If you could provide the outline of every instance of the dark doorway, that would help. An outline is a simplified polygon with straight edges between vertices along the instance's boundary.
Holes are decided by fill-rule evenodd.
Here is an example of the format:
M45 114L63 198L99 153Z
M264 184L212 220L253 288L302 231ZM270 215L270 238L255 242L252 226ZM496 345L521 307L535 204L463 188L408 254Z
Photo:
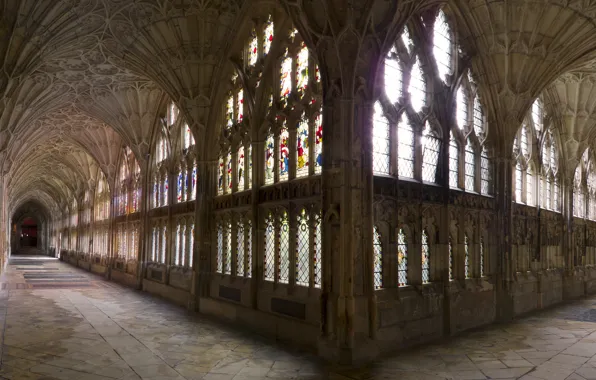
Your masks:
M23 220L21 227L21 247L37 247L37 234L38 230L37 221L30 217L28 217Z

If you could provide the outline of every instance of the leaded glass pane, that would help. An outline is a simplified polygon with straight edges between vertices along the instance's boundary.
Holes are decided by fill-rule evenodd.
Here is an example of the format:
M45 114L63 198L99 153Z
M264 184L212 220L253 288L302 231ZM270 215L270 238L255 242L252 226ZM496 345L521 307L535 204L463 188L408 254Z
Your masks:
M529 167L526 173L526 204L532 206L534 205L534 177L532 172L530 168Z
M246 261L245 276L248 278L252 277L252 222L250 219L246 221L247 235L247 242L246 257L247 255Z
M292 63L292 58L290 58L288 54L287 48L284 57L281 64L280 73L280 99L283 105L285 105L288 99L292 89L291 79Z
M243 121L244 107L244 98L243 89L239 89L237 93L237 100L236 98L237 104L237 109L236 120L239 124Z
M225 229L225 246L224 269L224 274L231 274L232 251L232 227L231 222L227 222Z
M265 251L264 258L264 279L270 281L274 281L275 275L275 232L273 216L269 214L265 222L265 242L264 247Z
M288 179L289 167L289 145L288 147L289 132L285 126L280 130L279 141L279 180L283 181Z
M228 153L227 156L226 160L227 174L226 176L227 188L226 192L229 193L232 191L233 178L232 167L232 157L231 153Z
M296 278L296 285L309 286L309 239L310 235L309 220L309 216L305 209L302 209L297 219L296 248L296 270L295 274Z
M545 198L546 208L548 209L552 209L551 190L551 178L547 176L545 179Z
M457 91L456 98L456 116L458 127L463 131L468 123L468 103L466 94L463 85L460 85Z
M487 152L484 147L481 154L481 194L486 195L490 195L492 192L491 185L492 187L492 172L489 158Z
M274 151L275 149L274 138L271 133L267 138L265 142L265 185L273 184L274 180L274 165L275 167L274 158Z
M263 54L266 55L269 53L273 39L274 39L274 24L272 19L270 15L264 27L263 44Z
M282 283L288 283L289 279L289 224L287 212L283 212L283 213L280 219L279 233L278 237L279 239L279 243L278 260L279 264L278 281Z
M517 203L523 203L522 196L522 188L523 182L522 177L523 173L522 172L522 168L520 163L517 163L515 173L515 199Z
M245 159L244 146L240 145L237 155L237 183L238 191L243 191L245 187Z
M321 173L322 167L323 140L323 133L322 112L322 108L315 118L315 173L317 174Z
M527 128L525 124L522 125L521 136L521 150L524 156L528 157L529 153L528 146L528 135Z
M420 61L418 57L417 57L411 71L411 76L408 91L410 95L410 102L415 112L420 112L422 108L426 103L426 84Z
M236 269L237 276L245 276L245 256L244 258L245 250L245 239L244 222L240 219L237 223L236 234L237 232L237 271Z
M422 152L423 161L422 166L422 177L423 181L432 182L436 182L436 174L439 156L441 142L439 138L437 138L427 122L423 133L422 146L423 151Z
M383 279L382 275L383 259L382 257L383 253L381 239L381 235L377 226L375 226L373 233L373 239L374 269L374 285L375 289L379 289L383 287Z
M303 41L302 47L298 53L296 59L296 88L300 97L302 97L308 85L309 71L308 73L309 61L309 53L305 43Z
M322 280L321 276L322 272L322 267L321 254L322 250L321 219L321 214L317 213L315 216L314 231L314 244L313 251L314 249L313 265L314 277L313 281L314 283L314 287L319 288L321 287Z
M430 282L430 251L427 234L426 230L423 230L422 237L422 281L424 283Z
M475 191L475 155L470 141L468 140L465 151L465 191Z
M469 240L467 235L465 235L464 246L465 251L464 264L465 278L470 278L470 265L469 244Z
M175 250L174 265L180 265L179 255L180 249L180 229L181 227L179 223L176 227L176 231Z
M408 283L407 273L408 269L408 250L405 233L400 228L398 235L398 250L397 254L398 264L398 286L406 286Z
M252 146L249 142L249 144L247 144L247 151L246 156L248 160L248 169L245 175L245 188L249 190L252 186L252 172L253 168L252 167Z
M309 175L309 125L307 120L304 114L303 114L298 124L297 130L296 141L297 146L296 147L297 160L296 165L296 177L303 177Z
M375 174L383 174L388 175L390 168L389 164L390 160L390 137L389 124L383 113L380 102L376 102L374 107L373 128L373 170Z
M477 94L474 98L474 128L476 135L480 138L484 133L484 121L483 110L478 96Z
M532 106L532 118L534 125L535 130L539 132L542 130L542 107L540 99L536 99Z
M384 86L387 97L391 103L396 103L402 94L402 86L403 76L401 67L399 62L397 58L397 53L395 47L393 47L385 59L385 66L384 64L385 71Z
M189 247L189 263L188 267L193 269L194 265L194 246L195 226L193 221L190 226Z
M560 189L559 184L555 178L554 191L554 209L555 211L559 211L559 193Z
M443 11L440 11L434 24L433 45L433 54L435 58L440 78L445 82L449 74L451 74L451 57L452 41L450 29Z
M459 188L459 182L458 178L459 172L459 149L457 143L452 134L451 136L449 150L449 184L451 188Z
M227 99L226 106L226 125L228 129L233 125L234 117L234 99L232 95L230 94Z
M192 175L191 182L192 187L191 192L191 200L195 200L196 199L197 185L197 167L196 160L193 164L193 167L191 175Z
M184 201L183 197L184 191L183 180L184 178L183 173L181 168L178 173L177 184L177 202L181 202Z
M398 125L398 175L401 177L414 178L414 132L405 114L403 114Z
M258 57L258 40L256 31L253 29L251 33L251 37L249 41L248 48L248 65L251 66L255 65L257 61Z

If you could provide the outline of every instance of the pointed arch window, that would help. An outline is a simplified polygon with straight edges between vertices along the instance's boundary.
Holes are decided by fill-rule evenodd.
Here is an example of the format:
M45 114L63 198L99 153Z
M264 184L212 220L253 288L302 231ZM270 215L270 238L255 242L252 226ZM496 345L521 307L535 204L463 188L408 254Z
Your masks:
M388 54L386 58L384 67L385 71L385 93L389 101L394 104L397 102L402 95L403 81L403 74L395 45Z
M381 103L375 103L373 125L373 168L375 173L389 175L390 159L390 140L389 123L387 119L383 114Z
M574 217L583 218L585 209L584 193L582 177L582 173L581 162L577 167L575 173L574 180L573 199L574 197L573 213Z
M443 82L447 82L447 76L452 73L452 34L444 12L440 10L434 23L433 46L433 54L436 61L439 75Z
M465 91L464 86L460 86L457 91L456 98L456 114L457 124L460 129L463 130L467 127L468 123L468 97Z
M414 111L418 113L422 111L422 109L426 104L426 83L424 75L419 57L417 57L412 68L411 73L410 83L408 89L410 95L410 99L411 105Z
M274 39L274 24L271 16L270 14L264 26L263 41L263 55L267 55L269 52L271 48L272 43Z

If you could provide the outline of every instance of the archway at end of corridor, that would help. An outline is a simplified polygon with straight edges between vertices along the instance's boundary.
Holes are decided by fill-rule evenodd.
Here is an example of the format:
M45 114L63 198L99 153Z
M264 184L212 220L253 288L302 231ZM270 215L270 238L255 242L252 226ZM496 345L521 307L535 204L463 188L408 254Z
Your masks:
M47 210L40 203L33 201L29 201L18 207L12 216L11 221L10 245L11 249L11 255L20 254L51 254L48 250L48 243L50 223Z

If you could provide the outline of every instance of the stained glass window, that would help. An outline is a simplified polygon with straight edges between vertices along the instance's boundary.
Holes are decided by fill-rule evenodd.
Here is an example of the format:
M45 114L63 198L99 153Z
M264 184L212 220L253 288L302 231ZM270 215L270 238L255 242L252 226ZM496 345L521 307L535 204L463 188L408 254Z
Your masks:
M191 182L192 187L191 194L191 200L195 200L196 199L197 185L197 166L196 161L193 165L193 167L191 175L192 175Z
M283 105L285 106L291 92L292 88L291 80L292 64L292 59L289 55L287 48L281 64L280 73L280 99Z
M179 116L179 111L175 104L171 102L168 107L167 116L167 122L168 126L171 126L175 124L177 120L178 114Z
M217 267L216 271L219 273L223 273L223 249L224 251L223 244L223 227L221 222L220 221L217 225Z
M454 279L454 256L452 240L451 236L449 236L448 247L449 255L448 260L449 258L449 279L450 281Z
M231 192L232 188L233 181L232 168L232 157L231 153L228 153L226 159L226 171L227 169L226 176L227 188L226 192Z
M237 180L238 191L243 191L245 187L245 161L244 146L240 144L237 154L237 171L238 175Z
M302 47L299 51L296 58L296 87L298 94L302 97L308 85L309 75L308 69L309 65L309 53L305 43L303 41Z
M427 231L423 229L422 236L422 267L421 265L422 271L422 283L426 283L430 282L430 249L429 247Z
M475 191L475 155L473 147L471 141L468 139L465 149L465 191Z
M379 289L383 287L383 257L382 240L381 235L377 226L374 226L373 235L373 240L374 268L374 285L375 289Z
M403 76L402 70L398 59L395 47L393 47L385 59L385 63L384 67L385 71L385 85L384 87L385 93L390 102L396 104L400 96L402 96Z
M270 212L265 222L265 242L264 247L265 251L264 256L264 280L270 281L274 281L275 277L275 232L273 216Z
M443 11L441 10L438 15L434 25L433 46L433 54L437 63L440 78L445 82L449 74L451 74L451 69L452 65L451 60L452 39L450 29Z
M165 226L162 226L162 230L161 243L162 243L161 250L161 254L160 263L165 263L166 254L167 240L166 235L167 237L167 226L163 225Z
M274 155L275 149L274 138L273 134L269 134L265 142L265 185L273 184L274 180Z
M186 122L183 127L183 135L184 149L188 149L191 146L195 145L195 140L188 124Z
M315 173L317 174L321 173L322 169L323 139L323 129L322 112L322 108L317 115L315 119Z
M236 233L237 233L237 266L236 272L237 276L245 276L245 239L244 222L240 219L237 223Z
M456 117L458 126L462 131L468 123L468 105L467 101L468 97L466 96L464 86L459 86L456 96Z
M251 34L248 46L248 62L249 66L252 66L256 64L258 57L258 39L256 31L253 29L251 33Z
M269 17L266 23L265 23L263 39L263 54L266 55L269 53L273 39L274 39L274 24L272 19L270 15Z
M287 212L284 211L281 216L279 222L280 222L279 229L278 237L279 241L278 260L279 265L278 272L278 281L282 283L288 283L289 279L289 224Z
M383 114L380 102L375 102L375 110L373 122L373 169L375 173L388 175L390 168L389 161L390 163L390 139L389 122Z
M436 182L436 174L440 150L441 140L437 137L435 132L431 129L428 121L423 132L422 147L422 154L423 158L422 167L422 177L423 181L432 182Z
M314 277L313 279L314 287L319 288L321 287L322 280L321 276L322 272L322 267L321 254L322 250L321 225L322 220L320 212L315 215L314 228L313 267Z
M284 121L284 125L281 130L279 136L279 161L280 159L279 168L279 180L283 181L288 179L289 167L289 145L288 147L289 134Z
M167 175L166 175L164 179L163 192L162 196L162 200L163 206L167 206L168 204L168 199L169 185L169 181Z
M465 252L464 263L465 278L470 278L471 273L470 272L470 263L469 244L469 240L467 234L466 234L464 238L464 248Z
M310 235L309 220L309 215L304 208L302 209L297 218L296 249L296 270L295 275L297 285L309 286L309 240Z
M184 178L183 174L183 170L184 169L180 168L178 173L177 186L177 201L180 202L184 201L184 195L185 189L183 183Z
M195 229L195 225L193 221L190 225L189 247L189 254L188 267L193 269L194 265L194 243Z
M227 128L229 128L233 125L234 119L234 99L232 94L230 93L227 99L226 106L226 110Z
M538 132L542 131L542 117L543 117L542 113L543 113L541 101L540 99L536 99L532 106L532 122L533 120L535 130Z
M398 175L401 177L414 178L414 132L405 113L402 113L400 121L398 124Z
M408 269L408 248L404 231L401 228L398 233L397 257L398 271L398 286L406 286L408 283L407 273Z
M410 101L411 105L415 112L421 112L423 107L426 103L426 84L420 61L421 60L417 57L413 67L412 66L410 82L408 89L410 96Z
M452 133L451 135L449 149L449 184L451 188L459 188L459 150L458 145Z
M237 110L236 120L239 124L243 121L244 109L244 98L243 89L239 89L237 95Z
M231 222L227 221L225 227L225 245L224 270L224 274L231 274L232 251L232 226Z
M308 121L303 113L298 123L296 139L296 152L297 158L296 167L296 176L299 177L307 176L309 173L309 128Z

